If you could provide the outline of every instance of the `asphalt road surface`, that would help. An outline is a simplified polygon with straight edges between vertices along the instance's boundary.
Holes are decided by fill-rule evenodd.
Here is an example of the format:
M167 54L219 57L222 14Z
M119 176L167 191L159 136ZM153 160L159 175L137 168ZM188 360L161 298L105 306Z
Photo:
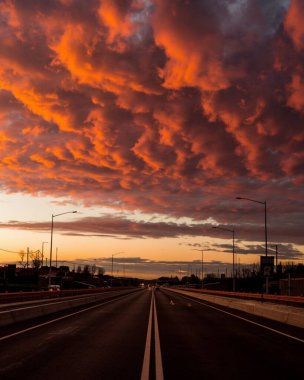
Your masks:
M301 379L304 372L303 354L304 350L304 330L213 305L165 290L151 291L144 289L109 300L104 300L93 305L88 305L42 318L14 325L1 329L0 338L0 379L53 380L128 379L132 380L165 379L241 379Z

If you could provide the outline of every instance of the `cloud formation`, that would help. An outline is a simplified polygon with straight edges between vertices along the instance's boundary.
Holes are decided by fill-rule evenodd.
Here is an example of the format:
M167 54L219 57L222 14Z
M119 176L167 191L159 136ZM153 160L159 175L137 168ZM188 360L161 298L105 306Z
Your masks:
M177 276L181 279L183 276L187 276L191 273L201 276L201 262L197 260L187 261L173 261L151 260L144 259L140 257L129 257L127 258L121 257L115 259L115 264L113 272L117 277L122 276L137 276L145 278L156 278L162 276L170 276L174 277ZM91 266L93 265L104 268L106 274L111 275L111 258L99 257L101 258L88 258L84 259L80 258L74 261L68 261L62 262L66 265L72 266L73 264L77 269L77 265L83 266L87 265ZM206 261L204 264L204 273L226 273L231 271L231 263L220 261Z
M56 221L56 232L65 235L72 236L95 237L113 237L126 240L134 238L141 239L181 238L186 237L202 238L209 237L227 239L232 242L232 234L219 230L214 230L211 223L181 223L165 221L141 220L136 221L128 219L124 217L115 215L105 215L98 217L86 217L71 221ZM301 233L297 234L293 229L293 226L284 228L284 232L275 223L273 234L273 241L279 241L285 243L278 246L288 253L300 256L300 252L289 243L290 235L295 243L301 244L303 237ZM237 229L236 244L244 245L243 241L249 240L258 241L263 237L263 232L260 225L247 225L240 224L233 227ZM50 222L28 222L10 221L7 223L0 223L0 228L34 231L49 232L51 227ZM196 250L205 249L203 250L216 251L221 250L225 252L230 252L232 248L231 243L219 244L208 242L203 246L199 243L180 243L180 244L189 246ZM242 248L236 248L240 254L260 254L264 252L264 247L250 244ZM240 239L241 235L245 239Z
M90 205L97 204L118 209L161 213L165 215L188 216L198 220L214 217L219 223L241 224L246 220L247 237L255 238L257 230L263 222L261 210L252 205L241 205L232 199L239 195L269 201L272 240L278 236L285 242L299 242L303 217L304 149L303 113L304 105L304 75L303 62L304 36L303 21L304 9L301 0L176 1L166 0L51 0L3 0L0 5L0 144L1 186L3 191L69 197ZM143 224L139 235L158 236L157 228ZM168 225L165 229L169 236L176 234ZM113 234L108 230L102 233Z

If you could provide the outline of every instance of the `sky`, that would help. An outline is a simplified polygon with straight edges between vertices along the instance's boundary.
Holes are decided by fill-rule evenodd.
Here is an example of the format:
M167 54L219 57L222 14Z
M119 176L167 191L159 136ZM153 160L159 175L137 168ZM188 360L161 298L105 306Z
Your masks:
M147 277L182 274L199 270L202 249L206 272L232 271L232 233L212 226L236 230L236 262L245 265L258 262L265 251L264 234L264 204L236 199L243 197L267 203L267 219L269 251L272 255L274 245L278 245L279 260L298 263L304 260L303 206L304 160L304 2L299 0L57 0L0 0L0 264L18 262L20 250L41 250L44 241L45 256L49 256L52 215L78 210L76 214L66 214L54 218L54 249L62 263L103 266L109 274L113 254L115 274Z

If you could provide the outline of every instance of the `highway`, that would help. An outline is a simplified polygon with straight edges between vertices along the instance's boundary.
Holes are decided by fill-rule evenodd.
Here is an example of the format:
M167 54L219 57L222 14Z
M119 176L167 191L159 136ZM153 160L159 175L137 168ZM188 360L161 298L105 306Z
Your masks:
M7 380L23 378L28 380L69 379L81 380L100 379L160 380L181 379L291 379L302 378L303 366L304 331L301 329L210 304L206 302L177 294L164 289L153 291L142 289L135 292L121 294L116 299L103 299L91 305L86 305L47 316L1 328L0 339L0 380Z

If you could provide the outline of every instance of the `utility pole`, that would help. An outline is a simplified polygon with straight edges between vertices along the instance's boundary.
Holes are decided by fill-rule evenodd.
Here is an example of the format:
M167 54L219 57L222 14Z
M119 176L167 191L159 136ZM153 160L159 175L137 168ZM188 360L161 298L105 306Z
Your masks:
M203 286L204 274L204 260L203 253L203 249L201 250L202 252L201 266L202 276L202 290L204 286L204 284Z
M42 265L43 267L44 259L44 244L47 244L49 242L42 242Z

